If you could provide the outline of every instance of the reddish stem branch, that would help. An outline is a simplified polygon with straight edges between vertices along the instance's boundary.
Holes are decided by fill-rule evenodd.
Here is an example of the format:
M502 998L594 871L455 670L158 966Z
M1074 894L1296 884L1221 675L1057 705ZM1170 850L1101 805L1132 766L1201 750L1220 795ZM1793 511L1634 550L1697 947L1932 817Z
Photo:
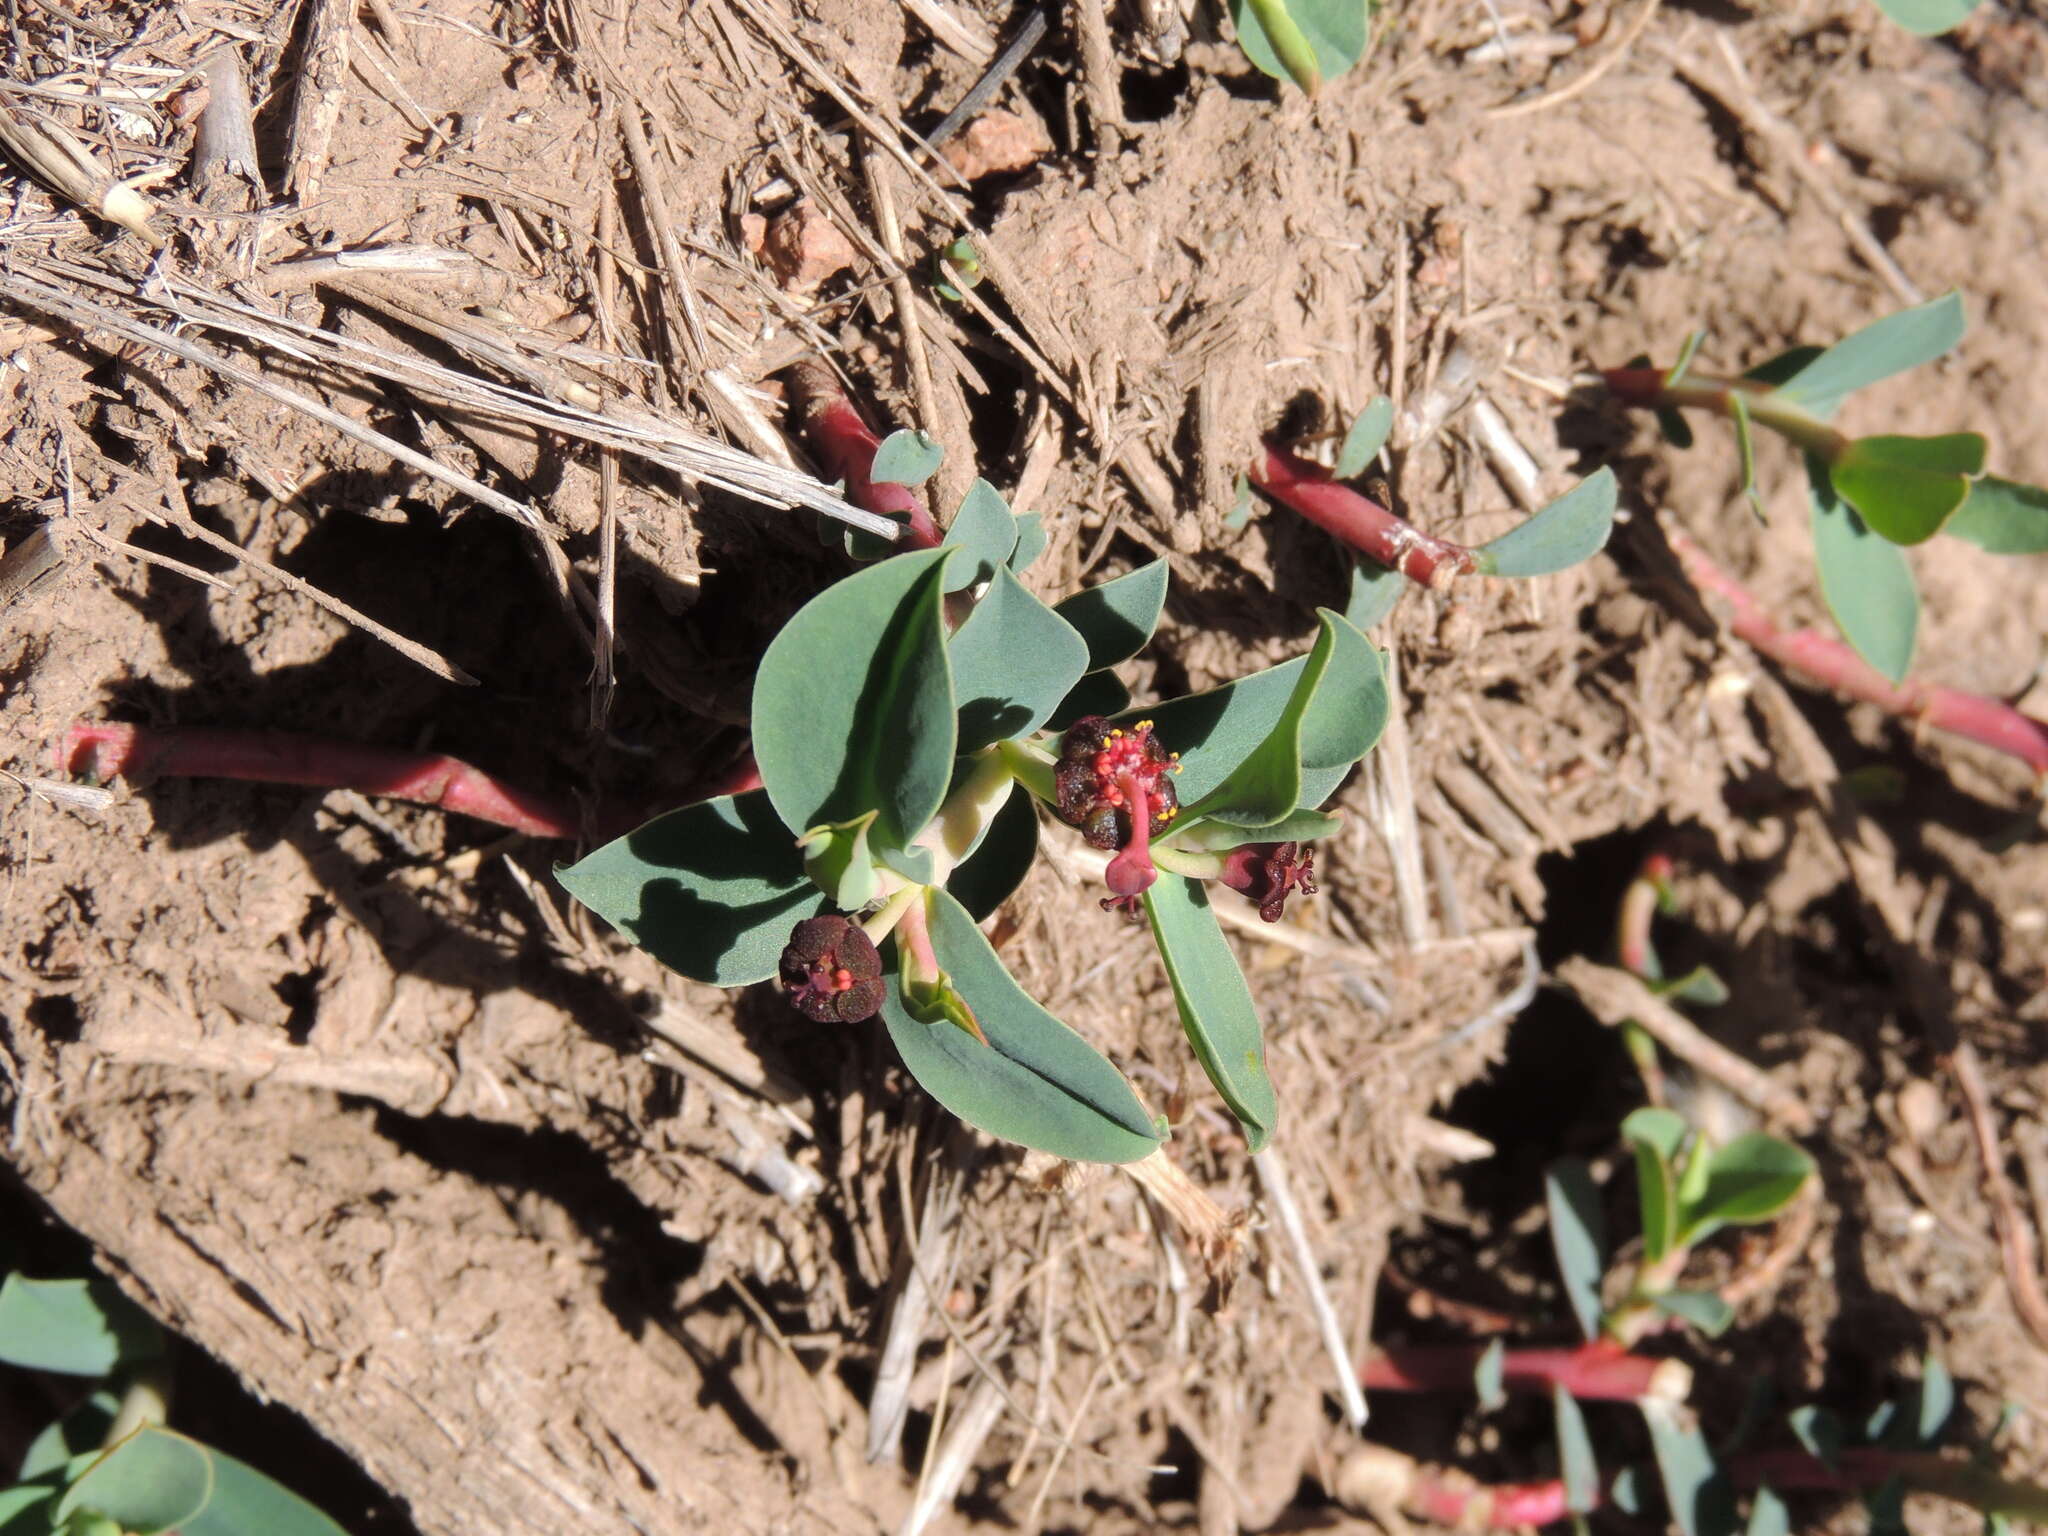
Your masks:
M1651 930L1653 916L1668 900L1674 865L1668 856L1656 852L1646 858L1637 876L1625 890L1617 919L1617 958L1622 967L1642 979L1651 980Z
M1478 568L1473 550L1426 534L1377 503L1332 480L1323 467L1267 442L1252 474L1252 481L1268 494L1377 563L1425 587L1442 588L1457 576Z
M880 440L857 410L829 365L810 358L792 366L787 373L791 420L801 428L826 474L845 480L848 501L878 515L908 519L904 544L912 548L937 548L943 540L921 498L907 486L869 479Z
M1881 1486L1896 1476L1906 1490L1944 1497L1982 1512L2030 1522L2048 1520L2048 1489L2004 1478L1965 1456L1924 1451L1896 1451L1875 1446L1840 1450L1830 1464L1802 1450L1774 1450L1739 1454L1728 1463L1729 1478L1740 1488L1767 1486L1779 1491L1817 1491L1852 1493Z
M1343 1505L1367 1515L1388 1529L1405 1528L1398 1518L1403 1512L1447 1529L1462 1531L1531 1530L1566 1518L1571 1512L1566 1488L1559 1478L1532 1483L1485 1486L1458 1470L1425 1465L1387 1446L1361 1445L1339 1465L1333 1490Z
M1691 1387L1691 1370L1681 1361L1634 1355L1610 1340L1604 1339L1573 1347L1508 1349L1504 1351L1502 1385L1506 1391L1549 1395L1556 1385L1576 1399L1633 1401L1652 1398L1677 1404L1685 1400ZM1476 1345L1392 1347L1376 1352L1361 1368L1361 1384L1370 1391L1467 1392L1474 1390L1474 1374L1484 1350Z
M102 779L143 774L202 776L342 789L436 806L535 836L573 838L579 834L579 820L572 806L507 784L462 761L444 755L369 747L349 742L277 732L225 730L196 727L158 729L124 724L76 723L67 731L59 750L59 769Z
M2034 774L2038 788L2048 777L2048 726L1995 699L1923 682L1892 683L1839 639L1811 630L1783 631L1769 618L1759 601L1684 534L1672 531L1669 540L1689 578L1702 591L1730 605L1729 629L1752 647L1792 671L1853 698L1871 703L1896 716L1965 737L2021 760Z

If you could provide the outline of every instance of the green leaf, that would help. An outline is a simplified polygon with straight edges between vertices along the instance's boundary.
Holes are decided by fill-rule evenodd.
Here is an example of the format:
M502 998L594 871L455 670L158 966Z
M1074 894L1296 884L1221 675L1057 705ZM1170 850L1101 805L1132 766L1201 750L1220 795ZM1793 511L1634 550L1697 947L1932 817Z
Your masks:
M162 1354L164 1338L155 1323L109 1281L76 1279L35 1281L17 1273L8 1275L0 1287L0 1361L24 1368L91 1377L105 1376L118 1365Z
M1683 976L1654 983L1650 989L1658 996L1672 998L1701 1006L1712 1007L1721 1006L1729 1000L1729 990L1716 973L1704 965L1699 965Z
M1935 534L1971 493L1970 477L1982 471L1987 441L1975 432L1928 438L1882 434L1852 441L1830 468L1831 482L1837 494L1854 507L1871 530L1902 546L1920 543Z
M1789 1510L1783 1501L1769 1487L1759 1487L1753 1496L1749 1518L1746 1527L1746 1536L1790 1536L1791 1528Z
M1356 763L1376 746L1388 723L1390 712L1385 657L1354 627L1326 609L1317 613L1329 627L1334 643L1330 665L1304 716L1300 736L1302 772L1298 805L1305 808L1320 806L1336 791Z
M1038 821L1034 799L1027 793L1013 791L970 854L958 864L946 882L946 888L978 922L987 918L1018 888L1030 870L1037 853Z
M1741 377L1774 387L1786 383L1823 354L1825 348L1809 345L1799 345L1747 370Z
M950 641L949 650L959 717L957 751L964 753L1035 730L1079 681L1088 667L1087 645L1074 627L1024 587L1007 568L998 568L988 590Z
M904 1065L931 1096L963 1120L992 1135L1076 1161L1122 1163L1148 1155L1162 1139L1127 1081L1094 1047L1032 1000L1008 973L967 910L946 891L931 892L930 928L935 955L987 1035L987 1046L950 1023L926 1023L913 1017L903 1001L893 964L881 1015Z
M943 800L956 754L954 696L941 613L944 568L953 551L945 548L896 556L835 583L798 612L768 646L755 679L752 720L756 758L770 801L793 834L880 810L870 838L881 850L903 847L926 825Z
M1858 514L1835 494L1824 466L1809 456L1808 466L1815 559L1823 595L1844 636L1858 653L1894 682L1902 681L1910 666L1916 637L1919 603L1909 563L1900 547L1871 532Z
M943 447L922 430L898 430L881 441L867 476L871 482L894 483L912 487L920 485L938 469L943 460Z
M55 1511L59 1522L82 1510L101 1514L135 1536L148 1536L184 1525L205 1507L213 1489L214 1473L210 1454L193 1440L156 1426L143 1426L100 1457L66 1490Z
M1217 786L1195 802L1182 801L1182 814L1190 823L1209 817L1247 828L1267 828L1288 815L1300 802L1302 765L1301 733L1306 713L1335 653L1338 625L1344 621L1323 609L1318 637L1288 699L1272 729Z
M1956 1394L1953 1379L1943 1363L1931 1354L1923 1358L1922 1378L1913 1388L1914 1408L1912 1423L1916 1448L1930 1448L1935 1444L1954 1410Z
M1014 573L1022 574L1046 550L1049 540L1040 514L1033 512L1015 515L1018 528L1017 542L1007 564Z
M1985 475L1972 484L1968 498L1945 526L1944 532L1997 555L2048 552L2048 489Z
M1919 36L1928 37L1947 32L1960 25L1974 10L1978 0L1878 0L1879 6L1890 19L1903 28Z
M1688 1324L1709 1338L1720 1336L1734 1322L1734 1310L1717 1292L1705 1291L1675 1290L1661 1293L1652 1299L1657 1309Z
M807 877L828 896L832 905L844 910L857 910L874 901L880 892L880 875L866 836L877 814L872 811L848 823L815 827L797 840Z
M1849 393L1941 357L1961 342L1967 324L1961 293L1952 291L1936 300L1881 318L1831 346L1776 387L1777 398L1824 418L1830 417Z
M1362 409L1349 428L1336 461L1334 477L1340 480L1349 479L1361 473L1379 453L1387 440L1394 420L1394 405L1388 396L1376 394Z
M1473 1381L1480 1408L1489 1413L1497 1411L1507 1403L1504 1381L1505 1343L1497 1334L1483 1350L1474 1366Z
M1233 0L1231 10L1241 47L1257 69L1275 78L1290 78L1312 96L1323 81L1345 73L1365 53L1369 32L1369 0Z
M1582 1159L1567 1157L1552 1162L1545 1171L1545 1189L1552 1243L1566 1295L1584 1336L1590 1341L1599 1338L1603 1310L1600 1292L1606 1246L1600 1197L1589 1167Z
M1678 1240L1678 1202L1674 1163L1688 1131L1682 1118L1670 1110L1650 1108L1634 1111L1622 1122L1621 1133L1634 1149L1638 1171L1639 1199L1647 1262L1657 1263L1673 1250Z
M1755 459L1754 431L1747 399L1741 390L1731 390L1728 395L1728 403L1735 430L1741 468L1741 494L1746 498L1759 522L1768 522L1767 513L1758 489Z
M1772 1219L1788 1206L1815 1171L1812 1158L1793 1144L1763 1132L1750 1132L1711 1152L1701 1194L1683 1213L1683 1243L1689 1247L1725 1225L1755 1224Z
M114 1392L103 1388L96 1391L61 1419L51 1422L36 1437L25 1454L18 1476L22 1482L61 1472L73 1457L103 1446L120 1406L120 1396Z
M0 1490L0 1536L50 1536L57 1488L53 1486L26 1484Z
M1250 1151L1263 1150L1277 1121L1277 1102L1267 1070L1260 1023L1247 984L1199 881L1164 872L1142 899L1170 980L1187 1037L1207 1076L1243 1127Z
M1392 570L1358 561L1352 561L1349 592L1344 613L1346 621L1362 632L1385 620L1405 593L1409 584L1407 578Z
M1835 1465L1844 1440L1841 1424L1834 1414L1820 1406L1804 1406L1787 1415L1788 1425L1805 1450L1831 1468Z
M1126 574L1069 596L1053 609L1084 638L1088 652L1087 670L1092 673L1131 658L1149 641L1162 613L1169 577L1167 562L1161 558Z
M1638 1402L1651 1438L1660 1478L1672 1516L1685 1536L1730 1536L1737 1522L1732 1488L1717 1466L1699 1430L1682 1420L1673 1406L1653 1398Z
M773 812L764 790L724 797L672 811L598 849L555 876L570 893L672 969L698 980L726 987L753 984L774 975L791 930L800 921L827 911L827 900L806 877L798 847Z
M1597 1507L1601 1487L1596 1458L1588 1430L1579 1405L1560 1383L1553 1382L1552 1391L1560 1470L1566 1493L1566 1506L1571 1512L1583 1514Z
M1224 517L1224 526L1233 532L1242 530L1250 521L1255 503L1248 475L1241 470L1234 480L1234 498L1232 508Z
M990 579L998 568L1005 566L1016 546L1019 532L1017 520L1000 494L984 480L977 478L967 491L945 535L944 544L960 548L964 554L948 565L947 591L960 591Z
M1306 809L1295 811L1277 823L1262 828L1244 828L1217 821L1194 825L1178 822L1160 839L1163 845L1203 852L1220 852L1258 842L1312 841L1329 835L1342 826L1342 817Z
M1604 547L1612 530L1617 498L1617 483L1611 470L1603 468L1508 532L1478 549L1478 570L1498 577L1525 578L1555 573L1584 561Z
M1130 691L1113 672L1100 671L1085 675L1055 708L1044 724L1048 730L1063 732L1077 720L1088 715L1111 716L1129 711Z
M1687 334L1677 359L1664 376L1664 386L1668 389L1678 384L1684 377L1707 333L1702 329L1695 329Z
M348 1536L347 1532L318 1508L264 1474L234 1458L209 1448L214 1470L213 1493L202 1512L181 1524L178 1536Z

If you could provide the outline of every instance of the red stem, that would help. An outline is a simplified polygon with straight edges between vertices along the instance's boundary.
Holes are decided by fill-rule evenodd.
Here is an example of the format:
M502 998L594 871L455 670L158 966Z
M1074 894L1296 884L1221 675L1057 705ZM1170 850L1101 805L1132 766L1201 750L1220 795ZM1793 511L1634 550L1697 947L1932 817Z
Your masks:
M1617 954L1620 966L1644 980L1655 980L1650 975L1651 937L1652 919L1665 897L1673 871L1672 861L1662 853L1647 856L1636 878L1624 891L1617 920Z
M196 727L153 728L111 723L75 723L66 733L57 755L61 771L104 779L141 774L204 776L355 791L436 806L535 836L571 838L578 836L581 822L572 806L511 786L460 760L444 755L370 747L348 742L278 732L225 730Z
M1404 1502L1410 1513L1456 1531L1533 1529L1566 1519L1570 1513L1566 1485L1559 1479L1532 1483L1482 1486L1430 1475L1427 1471L1418 1473Z
M1377 563L1425 587L1442 588L1458 575L1478 568L1474 551L1422 532L1387 509L1331 479L1327 470L1267 441L1252 474L1253 482L1268 494Z
M846 499L863 509L881 515L908 519L904 544L911 548L938 548L943 538L921 499L908 487L890 482L873 482L869 476L880 440L863 419L829 366L813 358L794 364L787 372L791 418L801 427L826 474L846 481Z
M1558 1385L1577 1400L1636 1400L1652 1398L1681 1403L1690 1391L1690 1372L1683 1362L1634 1355L1612 1340L1603 1339L1574 1347L1509 1349L1504 1352L1502 1384L1506 1391L1548 1395ZM1473 1391L1475 1370L1485 1349L1477 1345L1391 1347L1371 1355L1361 1370L1361 1384L1370 1391L1463 1392Z
M1784 667L1856 699L1872 703L1891 714L1965 737L2021 760L2033 772L2038 788L2048 777L2048 726L1995 699L1923 682L1892 683L1841 640L1812 630L1781 631L1750 592L1713 562L1689 537L1673 530L1669 541L1690 580L1704 593L1715 595L1733 609L1728 626L1737 636Z

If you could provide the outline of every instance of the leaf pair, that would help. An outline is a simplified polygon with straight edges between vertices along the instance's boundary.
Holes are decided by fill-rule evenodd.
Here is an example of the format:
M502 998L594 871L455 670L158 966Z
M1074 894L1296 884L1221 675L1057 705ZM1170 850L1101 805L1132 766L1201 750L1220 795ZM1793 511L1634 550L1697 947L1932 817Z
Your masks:
M1761 1132L1746 1133L1715 1149L1696 1142L1684 1118L1665 1108L1637 1109L1622 1122L1622 1134L1635 1150L1646 1262L1654 1266L1676 1251L1693 1247L1724 1226L1754 1224L1774 1219L1797 1195L1815 1169L1811 1157L1791 1143Z

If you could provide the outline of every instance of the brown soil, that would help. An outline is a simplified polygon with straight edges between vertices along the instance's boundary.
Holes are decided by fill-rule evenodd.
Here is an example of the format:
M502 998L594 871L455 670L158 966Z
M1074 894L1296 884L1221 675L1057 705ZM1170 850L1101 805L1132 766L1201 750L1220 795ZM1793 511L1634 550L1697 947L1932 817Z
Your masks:
M1204 6L1183 49L1116 13L1106 67L1059 27L999 99L1054 149L963 194L991 269L987 314L922 302L915 369L885 251L893 218L913 268L961 231L936 192L873 146L870 129L928 128L978 73L911 14L933 7L994 38L1016 18L943 0L407 8L314 1L302 9L88 6L75 29L13 32L9 77L95 94L240 48L270 189L256 205L193 170L191 127L59 104L128 175L160 165L165 274L389 351L492 374L475 349L393 313L420 300L544 367L762 452L784 451L767 379L809 347L831 347L886 411L943 439L949 498L980 472L1048 521L1047 593L1167 553L1177 582L1165 625L1128 680L1159 695L1210 685L1298 651L1343 582L1328 540L1276 510L1231 528L1232 482L1259 435L1311 409L1338 425L1377 391L1420 401L1466 367L1556 493L1603 461L1623 474L1628 519L1605 556L1560 577L1409 598L1387 632L1403 682L1397 731L1354 782L1296 944L1244 942L1287 1120L1279 1146L1351 1343L1465 1330L1421 1317L1427 1293L1506 1311L1533 1334L1562 1317L1540 1226L1542 1163L1570 1151L1616 1163L1615 1123L1641 1096L1619 1047L1567 994L1547 989L1509 1025L1488 1011L1539 960L1608 956L1618 893L1653 847L1682 865L1674 957L1712 962L1736 996L1702 1021L1810 1107L1826 1193L1781 1282L1697 1358L1703 1411L1726 1425L1752 1376L1858 1420L1931 1351L1964 1383L1963 1415L2017 1477L2048 1474L2048 1358L2017 1319L1948 1048L1973 1045L2024 1197L2048 1081L2048 856L2018 767L1777 680L1689 598L1657 528L1682 524L1793 622L1821 622L1792 457L1764 451L1768 528L1746 514L1725 432L1682 455L1570 391L1573 375L1710 330L1705 359L1739 367L1898 306L1844 231L1865 223L1920 291L1965 290L1973 331L1956 356L1852 402L1849 429L1986 430L2005 475L2048 482L2036 403L2048 395L2048 151L2038 14L1974 23L1960 44L1909 40L1862 0L1680 8L1500 4L1517 60L1487 62L1488 8L1403 3L1368 63L1309 102L1251 72ZM671 792L733 759L754 661L777 622L839 570L807 523L622 454L614 483L591 448L198 327L206 346L541 509L529 528L315 419L108 328L0 306L0 530L12 551L47 528L62 568L4 610L0 993L13 1170L145 1305L355 1458L425 1534L901 1528L939 1425L992 1424L932 1531L1339 1528L1331 1370L1261 1183L1199 1085L1171 1156L1251 1236L1219 1297L1160 1209L1122 1175L1062 1179L949 1125L865 1030L825 1039L772 999L689 985L627 950L547 881L566 848L347 793L171 779L80 802L51 787L51 748L74 718L278 728L450 752L523 784L610 800ZM1164 1103L1191 1071L1164 979L1059 864L1044 864L999 920L1012 969ZM1924 676L2043 706L2043 562L1995 561L1951 541L1921 550ZM0 267L151 318L148 251L21 182ZM1431 530L1478 542L1520 516L1459 414L1394 460L1401 504ZM1371 1432L1423 1457L1513 1479L1546 1465L1548 1420L1385 1400ZM619 531L618 691L593 727L592 650L562 573L595 587L607 508ZM315 286L276 275L291 257L401 242L465 254L464 269ZM938 1304L917 1326L907 1422L875 1444L868 1406L897 1310L922 1276ZM814 230L774 273L774 218L804 195L856 255L820 279ZM463 688L311 599L324 592L477 680ZM1881 766L1900 792L1857 801L1830 778ZM1451 1126L1487 1137L1496 1155L1460 1163ZM1617 1416L1601 1444L1641 1455L1640 1430ZM1724 1274L1767 1240L1714 1245Z

